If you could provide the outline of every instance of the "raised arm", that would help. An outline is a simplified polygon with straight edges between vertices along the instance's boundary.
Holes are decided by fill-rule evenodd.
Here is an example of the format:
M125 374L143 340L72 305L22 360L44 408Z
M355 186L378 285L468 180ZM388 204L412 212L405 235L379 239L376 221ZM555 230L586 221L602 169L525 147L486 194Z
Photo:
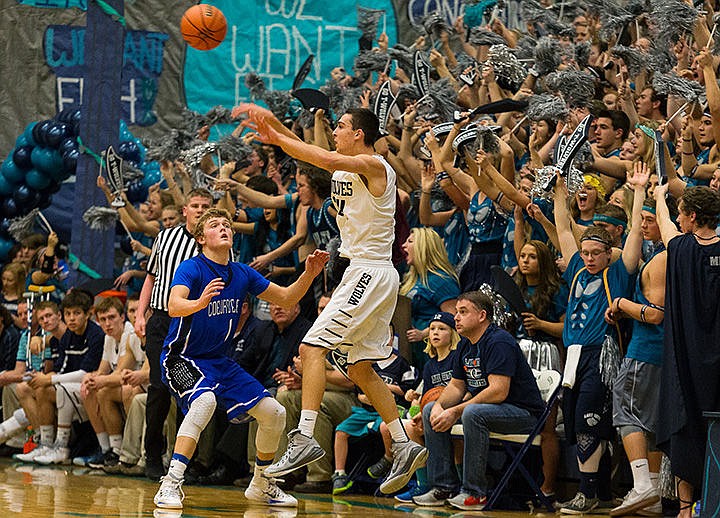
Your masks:
M554 204L555 224L557 229L558 243L560 246L560 251L565 264L569 264L574 254L579 250L571 226L571 220L567 205L567 200L569 195L564 180L558 172L558 175L555 187Z
M628 173L627 179L627 183L633 187L634 191L633 209L632 214L630 230L623 248L622 255L622 259L626 269L631 274L637 271L642 252L642 234L641 230L642 218L641 214L643 203L645 199L645 190L649 177L649 171L646 163L638 162L634 165L634 170L632 174Z
M656 211L657 221L661 234L662 240L666 247L671 239L681 234L670 218L670 216L665 197L668 189L668 184L656 186L654 193L655 201L656 199Z

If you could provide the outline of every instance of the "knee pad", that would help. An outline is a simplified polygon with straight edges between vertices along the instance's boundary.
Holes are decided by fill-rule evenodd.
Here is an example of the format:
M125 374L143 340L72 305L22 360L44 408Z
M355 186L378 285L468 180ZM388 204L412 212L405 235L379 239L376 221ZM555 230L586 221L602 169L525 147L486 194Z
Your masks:
M258 429L255 442L257 451L264 453L272 453L276 451L281 436L285 428L285 408L273 398L265 397L254 407L248 413L258 421Z
M581 463L585 463L595 452L600 445L600 439L596 436L584 433L577 433L577 456Z
M197 442L201 433L211 419L216 407L216 399L214 394L210 391L206 391L191 402L190 407L177 433L178 437L182 436L192 438Z

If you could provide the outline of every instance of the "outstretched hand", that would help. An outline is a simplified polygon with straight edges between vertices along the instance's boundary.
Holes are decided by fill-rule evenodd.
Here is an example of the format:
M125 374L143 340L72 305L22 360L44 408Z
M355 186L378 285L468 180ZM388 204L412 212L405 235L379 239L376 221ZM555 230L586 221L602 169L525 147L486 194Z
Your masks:
M329 259L329 252L321 250L316 250L307 257L305 264L305 271L313 277L317 276L324 268Z

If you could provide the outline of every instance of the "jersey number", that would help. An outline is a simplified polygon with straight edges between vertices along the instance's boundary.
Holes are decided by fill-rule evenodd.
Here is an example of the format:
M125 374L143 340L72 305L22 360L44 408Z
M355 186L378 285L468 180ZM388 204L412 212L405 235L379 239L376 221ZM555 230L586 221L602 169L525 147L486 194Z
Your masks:
M339 216L344 216L344 209L346 202L344 199L337 198L333 198L333 204L334 204Z

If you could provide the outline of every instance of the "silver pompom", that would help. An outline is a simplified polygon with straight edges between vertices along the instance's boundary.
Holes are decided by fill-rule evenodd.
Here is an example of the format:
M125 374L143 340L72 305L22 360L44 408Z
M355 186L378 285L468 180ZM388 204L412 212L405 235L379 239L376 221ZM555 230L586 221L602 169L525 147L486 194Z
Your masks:
M531 121L549 120L558 121L564 120L569 114L569 109L566 103L559 96L548 94L532 95L527 102L529 102L526 114Z
M19 242L34 233L35 219L39 213L39 209L33 209L25 216L13 219L8 227L8 231L10 235L14 240Z
M554 166L546 166L535 170L535 180L531 192L531 198L539 198L548 201L552 201L554 197L554 185L558 171L558 168ZM583 173L572 166L566 180L565 178L569 196L573 196L583 187L584 183Z
M106 207L92 206L87 209L83 215L83 220L91 229L99 231L105 231L114 228L119 216L118 212L114 209Z
M514 321L514 315L509 309L508 304L503 297L496 292L487 284L482 284L478 289L478 291L489 297L492 302L493 308L493 314L492 323L503 329L509 329L510 324Z

